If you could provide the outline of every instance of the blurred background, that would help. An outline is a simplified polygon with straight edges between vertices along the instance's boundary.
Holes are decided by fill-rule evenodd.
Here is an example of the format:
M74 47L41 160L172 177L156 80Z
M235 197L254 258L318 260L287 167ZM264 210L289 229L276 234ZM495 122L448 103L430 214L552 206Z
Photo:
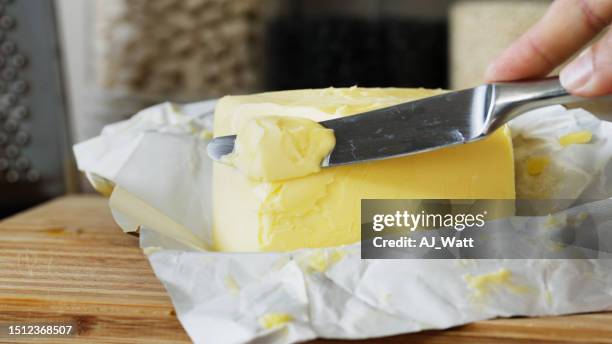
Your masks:
M86 190L74 168L70 150L72 144L96 136L104 125L128 117L143 107L166 100L185 102L260 91L317 87L378 86L445 88L462 88L480 84L487 63L540 17L550 2L533 0L465 1L437 0L28 0L0 0L0 218L62 194Z

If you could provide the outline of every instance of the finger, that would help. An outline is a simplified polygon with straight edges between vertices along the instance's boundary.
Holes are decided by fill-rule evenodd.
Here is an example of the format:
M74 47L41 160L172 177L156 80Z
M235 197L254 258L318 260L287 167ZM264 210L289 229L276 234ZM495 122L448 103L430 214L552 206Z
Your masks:
M544 16L531 28L501 54L488 68L485 77L489 81L495 81L525 79L545 76L576 52L609 24L612 19L612 0L556 0L551 5Z
M567 90L576 95L587 97L598 96L612 94L612 31L608 29L608 32L597 42L589 48L582 54L563 69L560 74L560 80L562 84Z

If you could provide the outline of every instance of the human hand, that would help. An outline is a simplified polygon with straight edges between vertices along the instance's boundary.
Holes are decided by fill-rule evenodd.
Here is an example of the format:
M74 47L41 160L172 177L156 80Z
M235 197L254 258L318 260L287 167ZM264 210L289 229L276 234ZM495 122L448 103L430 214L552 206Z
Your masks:
M485 78L488 82L497 81L505 81L543 77L547 75L576 52L583 48L590 40L609 26L612 21L612 0L556 0L551 5L543 17L490 64L486 72ZM562 86L572 93L579 96L590 97L612 94L612 30L608 29L601 39L585 50L575 59L562 69L559 76Z

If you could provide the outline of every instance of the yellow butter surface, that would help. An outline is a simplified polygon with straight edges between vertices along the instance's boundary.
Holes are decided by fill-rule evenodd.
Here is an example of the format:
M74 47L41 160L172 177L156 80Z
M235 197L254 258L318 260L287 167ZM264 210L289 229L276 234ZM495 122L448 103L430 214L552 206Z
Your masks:
M360 239L360 199L512 199L515 194L512 144L509 130L504 127L486 139L472 143L405 157L322 169L306 176L278 181L253 180L234 167L215 162L213 170L213 232L215 249L222 251L285 251L303 248L328 247L354 243ZM255 119L273 116L302 118L317 122L388 106L437 94L442 91L420 89L376 88L357 88L339 89L319 89L273 92L244 96L227 96L219 101L215 113L214 136L235 134ZM282 169L286 167L272 164L265 168ZM279 162L287 158L278 156Z

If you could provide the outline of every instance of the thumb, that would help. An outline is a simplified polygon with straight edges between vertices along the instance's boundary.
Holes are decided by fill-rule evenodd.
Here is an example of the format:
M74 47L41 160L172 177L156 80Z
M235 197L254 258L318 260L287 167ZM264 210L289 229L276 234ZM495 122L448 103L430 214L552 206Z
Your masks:
M608 32L597 42L585 51L563 69L560 74L560 80L563 86L571 93L579 96L588 97L607 95L612 94L612 31L608 29Z

